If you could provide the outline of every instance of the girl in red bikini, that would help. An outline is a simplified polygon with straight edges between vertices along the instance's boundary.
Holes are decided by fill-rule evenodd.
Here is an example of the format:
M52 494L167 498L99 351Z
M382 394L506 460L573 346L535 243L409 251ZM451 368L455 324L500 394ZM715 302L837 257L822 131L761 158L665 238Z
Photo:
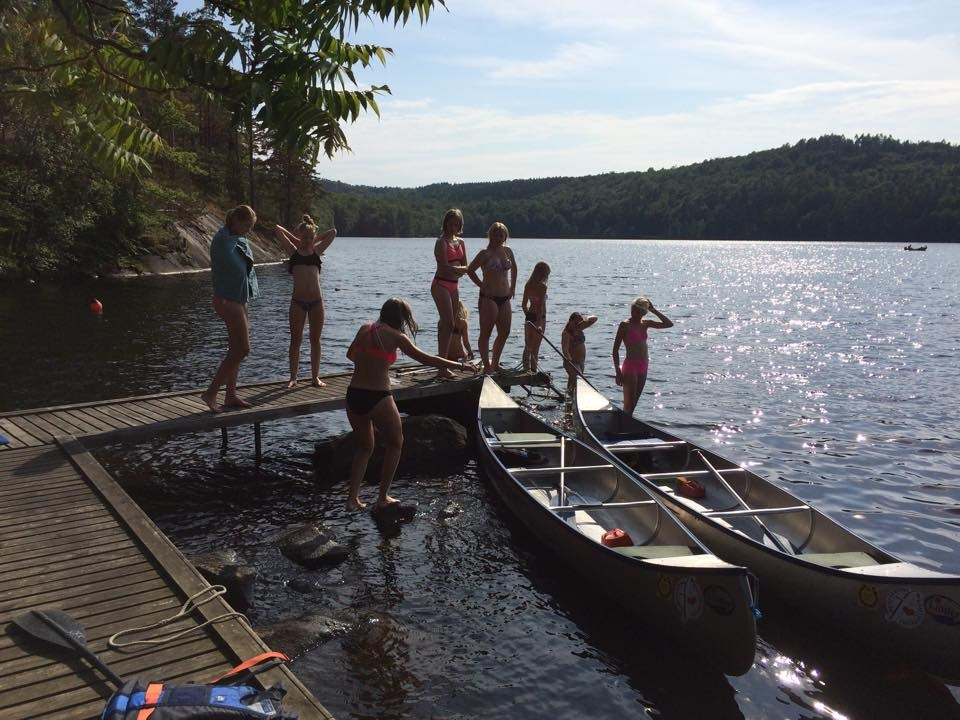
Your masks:
M346 394L347 416L353 430L355 448L346 507L351 511L361 510L367 505L359 500L359 493L374 446L374 426L378 430L385 449L378 496L374 509L378 511L400 503L388 494L399 461L403 443L401 420L390 387L389 367L396 361L398 349L418 362L446 369L466 369L463 362L456 362L428 354L416 346L404 332L416 333L418 326L408 301L398 298L391 298L382 305L378 321L364 324L357 333L346 354L355 366Z
M293 279L293 291L288 313L290 332L289 359L290 377L288 388L294 388L297 383L301 343L304 326L309 318L309 337L311 360L311 382L314 387L322 387L326 384L319 379L319 368L321 353L321 337L325 316L320 280L322 262L320 257L336 238L336 230L332 228L321 234L317 234L317 227L310 216L305 214L293 233L277 224L275 230L277 237L286 241L293 251L289 260L289 271Z
M467 273L473 282L480 287L478 311L480 329L478 341L485 375L502 370L500 360L511 327L512 315L511 300L515 294L517 275L516 263L512 249L506 245L509 236L507 228L502 222L496 222L488 229L488 247L481 250L467 268ZM488 341L495 325L497 333L491 358ZM482 282L476 272L481 267L483 271Z
M456 321L456 312L459 301L458 279L466 272L466 250L462 235L464 221L462 212L454 207L445 213L442 224L442 233L435 243L434 252L437 265L437 270L431 285L431 294L436 304L439 316L438 331L438 355L446 355ZM441 368L439 377L450 377L450 371Z
M623 408L627 414L632 415L646 382L649 365L647 334L649 328L664 329L672 327L674 323L653 306L649 299L641 296L632 302L630 319L620 322L614 342L612 355L616 374L616 384L623 387ZM626 357L621 367L619 352L621 342L626 347ZM658 320L650 320L643 317L649 312L657 316Z
M536 372L538 367L539 351L542 340L542 334L546 326L547 294L547 283L550 273L550 267L545 261L540 261L535 265L530 277L525 285L522 301L522 308L525 318L524 328L525 334L525 343L522 361L523 369Z

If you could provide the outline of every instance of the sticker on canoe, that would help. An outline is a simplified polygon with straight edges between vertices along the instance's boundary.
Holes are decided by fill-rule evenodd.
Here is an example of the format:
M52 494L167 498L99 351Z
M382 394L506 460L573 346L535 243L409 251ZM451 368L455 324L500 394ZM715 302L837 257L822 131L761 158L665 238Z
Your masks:
M674 590L674 603L680 613L681 621L684 623L698 619L701 615L703 610L703 594L694 578L689 576L680 579L676 582Z
M704 601L707 606L719 614L724 616L728 616L732 614L735 607L735 603L733 597L729 591L719 586L713 585L705 588L704 593Z
M878 606L879 600L879 594L877 589L875 586L863 584L858 591L857 602L858 606L869 609L874 609Z
M925 599L924 606L926 613L934 620L945 625L954 626L960 625L960 605L954 600L948 597L941 595L930 595Z
M892 622L906 628L915 628L922 622L925 615L925 610L922 596L919 592L906 588L898 588L889 593L886 599L885 621Z
M657 587L657 593L659 597L665 599L670 597L672 590L672 582L669 576L661 574L658 578Z

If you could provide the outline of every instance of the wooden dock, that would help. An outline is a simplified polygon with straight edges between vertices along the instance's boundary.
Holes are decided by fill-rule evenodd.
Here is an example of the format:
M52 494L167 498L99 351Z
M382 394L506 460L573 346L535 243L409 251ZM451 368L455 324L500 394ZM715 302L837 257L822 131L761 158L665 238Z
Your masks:
M121 629L147 625L175 614L189 597L209 584L88 452L109 443L135 442L182 433L220 429L226 442L227 427L254 424L259 458L261 422L342 408L350 374L325 375L326 388L303 385L288 390L284 381L243 386L238 393L254 407L212 414L195 390L0 413L0 431L9 441L0 447L0 628L0 720L24 720L41 717L85 720L98 717L112 688L99 673L81 660L53 656L9 632L12 618L31 609L61 608L85 626L89 647L122 677L169 681L205 681L268 648L243 618L234 618L209 625L167 646L130 652L109 649L105 640ZM468 391L477 386L475 377L467 374L439 382L434 369L407 365L392 372L394 395L399 402ZM277 668L260 676L266 686L280 681L289 689L285 705L303 720L332 717L287 668ZM231 610L227 603L218 597L169 629L182 629ZM544 376L524 375L507 377L505 384L543 385Z

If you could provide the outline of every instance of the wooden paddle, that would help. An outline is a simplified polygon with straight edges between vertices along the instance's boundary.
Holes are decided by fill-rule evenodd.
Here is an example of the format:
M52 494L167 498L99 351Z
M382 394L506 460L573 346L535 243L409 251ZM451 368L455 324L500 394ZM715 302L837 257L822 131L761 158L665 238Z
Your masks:
M34 638L52 645L74 651L98 669L119 688L125 682L87 647L83 626L63 611L55 609L30 610L14 618L12 623L23 632Z

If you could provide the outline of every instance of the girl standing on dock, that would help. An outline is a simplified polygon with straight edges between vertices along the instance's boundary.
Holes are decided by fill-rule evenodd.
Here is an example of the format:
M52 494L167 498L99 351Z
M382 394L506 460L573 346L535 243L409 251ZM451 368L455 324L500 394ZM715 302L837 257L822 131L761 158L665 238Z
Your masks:
M293 291L289 311L290 340L289 355L290 378L288 388L296 387L297 382L301 344L304 326L309 318L309 336L311 363L311 382L314 387L322 387L326 384L319 378L319 367L321 356L321 337L325 316L320 280L322 262L320 257L336 238L336 228L331 228L321 234L317 234L317 226L308 214L304 214L293 234L277 223L275 230L277 237L286 241L293 251L289 260L289 271L293 278Z
M488 230L488 247L479 252L467 269L467 273L473 282L480 287L478 309L480 329L478 342L485 374L501 371L500 358L511 329L512 315L511 300L514 296L517 277L516 263L512 249L506 245L509 235L507 227L502 222L494 222ZM489 340L495 325L497 334L493 347L492 359L490 354ZM476 270L483 269L483 279L479 279Z
M249 205L241 205L227 211L224 225L211 240L210 251L214 309L224 322L228 333L228 350L207 390L201 394L201 399L215 414L225 408L243 408L251 406L237 395L237 382L240 363L250 353L247 301L260 296L250 242L244 237L256 224L256 214ZM216 401L220 387L226 385L223 406Z
M399 461L403 443L401 419L390 388L389 367L396 361L398 349L420 363L451 370L465 368L463 361L456 362L428 354L416 346L403 330L416 334L418 326L408 301L398 298L391 298L382 305L378 321L364 324L357 333L347 352L347 357L354 362L354 370L345 398L348 419L353 430L355 448L346 507L351 511L363 509L367 504L359 500L359 493L374 446L374 427L378 430L385 449L378 495L374 510L379 511L399 504L398 500L389 496L388 492Z
M438 333L438 354L445 357L456 322L457 309L459 301L459 279L466 271L466 249L462 236L464 220L461 210L454 208L446 212L443 219L441 233L435 244L434 251L437 267L431 286L431 294L436 304L439 316ZM441 368L439 377L450 377L450 371Z
M522 363L524 370L536 372L538 367L539 351L546 322L547 283L550 273L550 267L545 261L540 261L535 265L530 277L525 285L522 301L522 308L525 318L524 328L525 334L525 344L523 354Z
M578 312L572 312L562 332L561 341L561 348L564 359L564 368L568 375L567 392L573 389L578 371L582 374L585 368L585 341L584 330L597 322L597 316L593 315L584 316Z
M642 296L636 298L631 305L631 317L620 323L614 342L612 355L616 374L616 384L623 387L623 405L625 413L632 415L647 378L649 363L647 332L649 328L664 329L672 327L674 323L653 306L648 298ZM626 357L621 367L619 358L619 350L621 343L626 347ZM657 316L658 320L650 320L643 317L649 312Z

